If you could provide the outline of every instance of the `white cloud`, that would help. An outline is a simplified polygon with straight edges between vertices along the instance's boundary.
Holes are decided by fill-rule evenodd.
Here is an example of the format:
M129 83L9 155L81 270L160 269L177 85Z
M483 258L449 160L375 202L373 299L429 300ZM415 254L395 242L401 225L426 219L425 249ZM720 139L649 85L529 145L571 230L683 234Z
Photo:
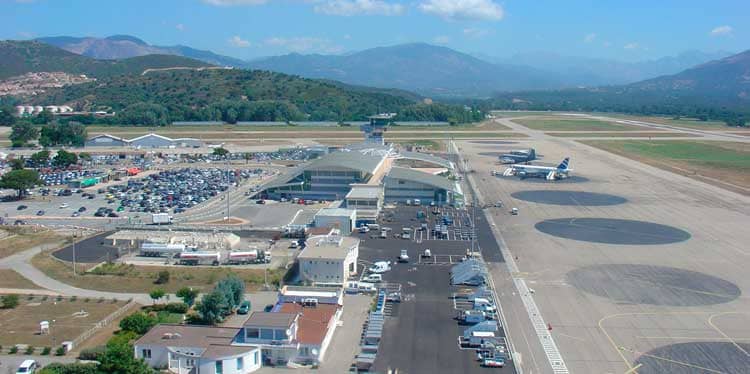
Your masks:
M272 37L264 41L264 44L271 46L280 47L289 51L300 53L339 53L342 51L342 47L332 44L329 39L313 37Z
M362 14L369 15L379 15L392 16L404 14L405 9L403 5L396 3L392 3L380 0L328 0L323 3L314 6L315 12L329 15L344 16L350 16Z
M423 12L436 15L451 20L499 20L503 18L504 12L503 7L492 0L423 0L418 6Z
M203 2L210 5L219 6L231 6L252 5L259 5L264 4L268 2L268 0L203 0Z
M627 44L622 48L630 50L637 49L639 48L639 44L634 42L632 42Z
M184 31L185 29L185 28L184 24L180 23L179 23L174 27L179 31Z
M242 39L240 36L235 35L228 40L229 44L235 47L241 48L245 48L250 47L251 43L247 40Z
M433 43L443 45L450 43L451 38L445 35L440 35L433 38Z
M602 43L603 46L607 48L611 46L612 43L610 41L606 41Z
M585 43L591 43L596 40L597 36L597 34L595 33L590 33L586 35L585 35L583 40L584 40Z
M479 38L487 35L488 31L484 29L474 28L464 28L462 31L465 36L475 38Z
M712 36L728 36L732 35L733 29L732 27L727 25L722 25L724 26L718 26L711 30L709 34Z

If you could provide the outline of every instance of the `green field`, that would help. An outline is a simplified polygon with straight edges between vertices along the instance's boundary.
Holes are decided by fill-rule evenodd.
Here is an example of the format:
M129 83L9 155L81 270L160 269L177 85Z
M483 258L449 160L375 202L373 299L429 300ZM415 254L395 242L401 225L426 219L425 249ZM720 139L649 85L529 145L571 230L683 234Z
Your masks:
M629 132L625 133L621 132L590 132L586 133L574 132L547 132L546 135L558 137L573 138L602 137L602 138L609 137L623 137L646 138L682 137L700 137L702 136L681 132L671 132L661 131L659 132Z
M580 142L670 171L705 181L741 193L750 195L750 148L747 143L691 140L586 140Z
M557 118L541 117L539 118L529 118L514 120L512 121L516 123L534 130L549 131L634 131L643 130L642 128L634 126L623 125L605 121L579 118L574 119L564 118Z

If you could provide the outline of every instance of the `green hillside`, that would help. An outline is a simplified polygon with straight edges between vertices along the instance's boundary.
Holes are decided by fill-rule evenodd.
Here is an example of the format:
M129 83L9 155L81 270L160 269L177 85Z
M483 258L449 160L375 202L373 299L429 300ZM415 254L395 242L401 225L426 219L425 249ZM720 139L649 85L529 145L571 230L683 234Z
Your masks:
M429 120L463 122L470 122L482 119L482 113L466 110L463 106L442 104L424 105L405 97L359 89L350 89L342 85L266 71L232 70L179 70L151 72L145 75L125 75L100 79L95 82L54 89L33 99L33 104L64 103L82 106L89 109L115 110L119 114L113 121L120 123L149 124L163 124L173 121L223 120L228 122L262 120L363 120L371 114L383 112L403 113L399 120Z
M108 77L123 74L139 74L148 68L183 67L201 67L210 65L199 61L183 57L170 55L150 55L117 60L98 60L68 52L64 50L44 43L33 41L0 41L0 79L21 75L30 72L64 72L74 74L85 74L98 78Z

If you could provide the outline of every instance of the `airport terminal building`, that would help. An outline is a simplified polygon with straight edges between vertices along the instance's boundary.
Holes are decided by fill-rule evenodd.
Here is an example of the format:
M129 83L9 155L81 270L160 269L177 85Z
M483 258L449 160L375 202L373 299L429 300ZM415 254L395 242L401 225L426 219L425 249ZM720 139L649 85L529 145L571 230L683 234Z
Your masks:
M449 176L453 173L454 164L442 158L426 154L413 152L399 152L389 145L382 145L371 142L366 142L348 146L291 169L270 181L259 194L262 198L281 199L344 200L346 208L357 209L357 220L361 222L375 219L384 203L394 202L401 203L418 198L422 204L454 205L463 203L463 199L460 184ZM423 166L431 166L422 168L399 166L403 162Z

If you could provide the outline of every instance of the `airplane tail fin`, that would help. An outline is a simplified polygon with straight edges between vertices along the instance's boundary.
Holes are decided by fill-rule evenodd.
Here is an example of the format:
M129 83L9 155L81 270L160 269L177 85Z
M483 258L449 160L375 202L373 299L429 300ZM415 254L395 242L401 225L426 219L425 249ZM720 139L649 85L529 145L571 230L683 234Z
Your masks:
M569 166L570 157L566 157L562 162L561 164L557 166L557 169L563 170L567 170Z

